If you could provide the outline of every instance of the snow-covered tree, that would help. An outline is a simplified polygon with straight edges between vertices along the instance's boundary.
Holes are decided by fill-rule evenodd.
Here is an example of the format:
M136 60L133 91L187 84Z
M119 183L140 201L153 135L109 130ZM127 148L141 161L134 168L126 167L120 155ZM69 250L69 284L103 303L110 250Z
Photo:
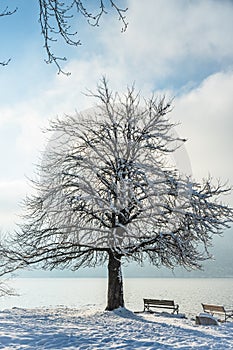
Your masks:
M49 129L52 133L52 138L39 169L39 177L34 181L35 195L25 200L27 213L21 229L12 236L7 247L3 248L6 260L5 267L7 271L33 264L38 264L46 269L61 268L71 268L75 270L82 266L94 266L101 265L108 261L108 299L106 309L111 310L124 305L122 276L121 269L122 260L132 260L141 263L145 260L158 267L162 265L171 268L180 265L189 269L200 268L203 260L210 258L208 250L213 236L229 225L233 217L232 209L221 203L220 197L229 190L218 183L214 185L209 177L201 184L195 182L179 173L170 159L172 154L184 142L173 134L174 125L169 120L167 116L171 109L170 104L163 99L158 100L154 97L141 101L139 96L132 87L122 96L109 90L104 78L93 96L99 101L94 111L54 120Z

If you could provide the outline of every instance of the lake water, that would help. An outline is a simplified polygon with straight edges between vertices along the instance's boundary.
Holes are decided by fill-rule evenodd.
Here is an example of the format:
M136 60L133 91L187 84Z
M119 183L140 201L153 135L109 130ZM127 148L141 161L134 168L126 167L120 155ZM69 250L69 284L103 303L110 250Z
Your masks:
M202 312L201 303L206 303L221 304L231 308L233 307L233 278L218 278L214 279L208 278L124 278L124 284L125 306L129 309L135 311L139 311L143 309L143 298L173 299L180 305L180 312L190 316ZM55 307L60 306L80 308L89 308L104 309L106 304L107 282L106 278L19 278L10 281L10 285L14 287L19 294L19 296L10 297L8 296L0 298L0 310L15 307L31 308L38 307Z

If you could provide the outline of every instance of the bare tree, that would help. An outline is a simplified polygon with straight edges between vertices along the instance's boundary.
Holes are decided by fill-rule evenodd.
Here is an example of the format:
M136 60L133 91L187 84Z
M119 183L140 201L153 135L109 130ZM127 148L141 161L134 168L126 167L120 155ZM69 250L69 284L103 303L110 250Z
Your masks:
M99 26L102 16L108 13L111 8L115 11L122 24L122 31L125 31L128 25L126 21L125 14L128 8L121 8L118 4L117 0L97 0L94 5L90 0L86 2L82 0L69 0L65 1L55 0L38 0L39 6L39 22L44 42L44 46L47 56L46 62L55 64L59 73L70 74L63 71L61 65L61 61L66 61L66 57L61 57L54 53L53 48L55 43L60 40L70 46L78 46L82 44L78 34L77 23L78 19L85 18L88 24L95 27ZM17 9L11 11L7 8L0 13L0 17L11 15L16 12ZM9 63L10 59L0 63L0 64L5 66Z
M75 270L82 266L92 266L101 265L108 261L108 300L106 309L111 310L124 305L121 269L122 259L131 260L141 263L147 258L156 267L163 265L170 268L180 265L190 269L200 268L203 261L211 257L208 250L213 236L232 222L233 210L220 202L219 196L229 191L225 186L214 185L209 178L201 184L194 182L188 177L181 176L170 160L170 156L183 141L173 135L173 125L167 117L171 105L163 99L159 100L153 97L142 102L132 87L123 97L110 91L104 78L93 96L99 101L94 113L78 114L53 121L49 130L53 132L53 138L39 167L39 178L33 182L36 191L34 196L26 199L26 211L25 220L19 232L15 233L8 243L8 247L2 247L5 261L2 267L4 272L36 263L44 269L69 268Z

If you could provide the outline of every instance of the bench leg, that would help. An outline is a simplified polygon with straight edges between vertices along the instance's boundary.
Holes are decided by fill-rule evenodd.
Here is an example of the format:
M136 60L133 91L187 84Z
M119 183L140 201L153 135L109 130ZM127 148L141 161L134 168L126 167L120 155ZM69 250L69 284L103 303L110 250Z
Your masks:
M149 313L150 309L149 311L149 306L145 306L144 304L144 308L143 312L148 311Z
M225 320L226 322L228 318L229 318L233 319L233 314L231 314L229 315L225 314Z

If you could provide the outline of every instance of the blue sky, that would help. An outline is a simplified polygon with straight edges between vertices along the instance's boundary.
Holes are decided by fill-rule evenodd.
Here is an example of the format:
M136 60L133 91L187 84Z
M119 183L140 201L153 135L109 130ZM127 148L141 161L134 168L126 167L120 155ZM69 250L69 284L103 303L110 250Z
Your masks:
M75 49L57 43L57 52L61 52L69 59L63 64L64 70L71 72L71 76L57 75L56 66L44 64L46 56L38 22L38 8L37 1L25 0L2 1L4 3L19 9L12 17L0 18L1 61L11 57L11 63L6 67L0 67L0 157L1 161L0 182L0 227L3 232L14 228L20 212L20 202L29 190L25 175L31 176L41 151L45 146L46 140L40 129L45 127L50 119L58 115L70 114L92 106L94 101L84 96L83 92L88 88L93 90L103 74L108 78L112 88L122 91L133 82L143 95L147 96L152 92L174 98L174 108L171 114L172 120L182 122L176 130L179 135L188 139L185 146L192 168L193 176L199 180L209 174L233 184L232 144L233 116L233 20L233 2L229 0L189 0L144 0L130 0L125 2L129 9L127 15L129 26L125 33L121 33L121 25L112 11L102 19L100 28L94 28L86 25L84 21L78 21L78 28L83 45ZM224 237L217 241L218 248L229 257L225 264L232 264L232 229L225 232ZM233 205L232 194L225 201Z

